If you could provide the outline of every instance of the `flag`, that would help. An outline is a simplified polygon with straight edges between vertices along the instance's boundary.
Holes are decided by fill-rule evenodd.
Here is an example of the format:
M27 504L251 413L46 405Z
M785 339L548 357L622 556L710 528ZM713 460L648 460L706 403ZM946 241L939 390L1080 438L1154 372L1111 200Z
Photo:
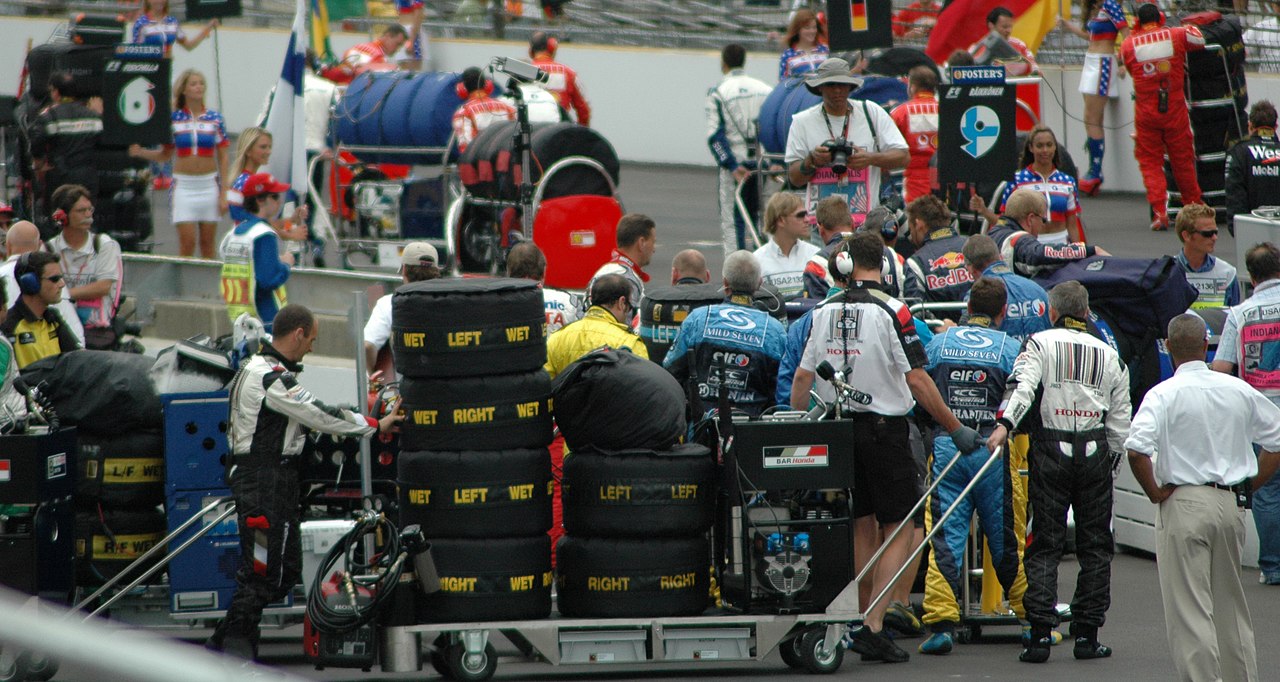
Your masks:
M306 169L305 128L303 100L303 81L305 61L307 0L296 0L296 11L289 43L284 58L280 78L274 89L264 126L273 136L273 150L268 165L268 170L278 181L290 184L298 197L305 197L307 184Z
M1003 6L1011 11L1015 20L1013 36L1022 40L1033 53L1038 49L1045 35L1053 29L1059 12L1069 19L1070 5L1062 0L956 0L946 6L938 16L937 23L931 31L926 53L940 65L957 49L964 50L987 35L986 15L995 7Z
M312 49L320 61L331 61L334 57L330 40L330 33L329 29L330 23L326 0L311 0L311 39L310 44Z

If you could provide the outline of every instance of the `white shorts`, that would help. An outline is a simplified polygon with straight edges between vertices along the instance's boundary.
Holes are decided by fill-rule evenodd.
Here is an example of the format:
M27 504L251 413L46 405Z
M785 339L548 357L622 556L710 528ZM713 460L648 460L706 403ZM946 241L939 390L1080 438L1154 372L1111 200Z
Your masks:
M1084 62L1079 86L1079 90L1082 94L1116 98L1117 94L1114 82L1116 66L1116 56L1097 53L1085 53Z
M215 222L219 220L218 202L220 193L217 178L217 172L207 174L193 175L174 173L172 196L172 223Z

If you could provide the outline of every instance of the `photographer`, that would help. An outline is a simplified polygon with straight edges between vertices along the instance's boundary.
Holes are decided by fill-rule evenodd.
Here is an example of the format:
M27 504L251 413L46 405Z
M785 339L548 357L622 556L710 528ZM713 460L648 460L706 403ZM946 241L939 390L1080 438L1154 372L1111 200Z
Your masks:
M814 205L827 196L839 195L845 198L855 225L861 224L868 212L880 204L881 172L904 168L910 159L907 144L890 116L877 105L863 101L853 102L848 98L852 90L861 85L862 80L851 75L849 63L837 57L827 60L806 78L805 85L812 93L822 96L822 103L796 114L789 130L785 156L790 184L795 187L806 187L806 207L812 215Z

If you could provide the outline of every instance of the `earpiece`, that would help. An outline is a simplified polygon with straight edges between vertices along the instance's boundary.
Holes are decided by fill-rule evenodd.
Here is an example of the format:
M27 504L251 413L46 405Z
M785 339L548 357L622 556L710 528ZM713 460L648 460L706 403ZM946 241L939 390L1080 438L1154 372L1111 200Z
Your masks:
M35 295L39 293L41 289L41 283L39 274L33 271L29 263L29 253L23 253L18 260L15 269L15 274L21 272L16 278L21 292L27 295Z
M835 266L838 273L847 277L853 272L853 261L848 251L843 249L835 253Z

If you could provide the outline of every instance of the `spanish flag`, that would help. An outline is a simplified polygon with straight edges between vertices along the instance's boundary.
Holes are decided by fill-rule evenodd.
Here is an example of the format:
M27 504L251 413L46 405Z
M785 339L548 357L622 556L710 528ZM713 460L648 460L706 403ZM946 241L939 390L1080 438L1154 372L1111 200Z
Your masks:
M329 20L326 0L310 0L311 16L311 47L320 61L327 62L333 61L334 57L330 41Z
M1013 36L1022 40L1033 53L1037 51L1046 34L1055 27L1057 15L1061 14L1065 18L1070 19L1070 4L1064 0L954 0L942 10L930 35L926 53L940 65L957 49L964 50L987 35L986 15L995 7L1003 6L1013 13L1015 20Z

